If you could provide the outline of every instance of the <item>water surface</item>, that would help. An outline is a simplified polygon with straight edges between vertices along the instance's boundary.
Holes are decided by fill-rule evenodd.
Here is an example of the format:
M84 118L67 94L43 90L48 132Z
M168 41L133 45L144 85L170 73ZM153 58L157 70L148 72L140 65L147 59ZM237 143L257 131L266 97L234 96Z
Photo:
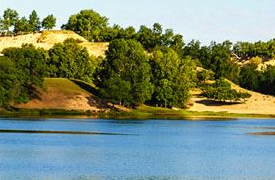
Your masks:
M0 179L40 179L44 180L55 179L83 180L96 179L200 179L275 179L275 136L262 136L250 135L247 133L270 132L275 132L275 120L261 119L247 119L231 121L194 121L160 120L131 120L55 119L25 119L1 118L0 123Z

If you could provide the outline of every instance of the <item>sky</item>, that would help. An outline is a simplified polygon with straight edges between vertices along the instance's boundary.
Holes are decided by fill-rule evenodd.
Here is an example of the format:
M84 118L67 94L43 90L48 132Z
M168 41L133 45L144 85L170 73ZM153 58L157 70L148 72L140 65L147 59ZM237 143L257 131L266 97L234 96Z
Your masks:
M259 40L266 41L275 38L275 15L274 10L275 4L274 0L184 0L0 0L0 13L1 17L6 8L16 9L21 16L29 16L30 12L35 9L41 18L53 13L57 19L57 28L66 23L70 15L75 14L84 9L92 9L109 18L109 24L117 24L123 27L134 26L137 30L142 24L150 27L157 22L162 24L164 29L173 29L175 33L182 34L186 42L193 39L198 40L207 45L212 41L221 42L225 40L229 40L233 42L240 41L247 41L254 42Z

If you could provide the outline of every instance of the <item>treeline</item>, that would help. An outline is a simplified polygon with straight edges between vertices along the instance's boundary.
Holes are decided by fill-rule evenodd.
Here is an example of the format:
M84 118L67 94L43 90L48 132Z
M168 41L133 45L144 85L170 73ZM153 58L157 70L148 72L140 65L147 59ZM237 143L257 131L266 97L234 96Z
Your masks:
M56 19L53 15L49 15L41 20L40 19L36 11L34 9L31 13L28 18L24 17L26 16L20 17L17 11L9 8L5 10L3 14L0 18L0 34L6 35L11 34L20 34L24 33L37 32L41 30L41 28L48 30L53 29L56 25Z
M20 48L7 48L2 51L4 56L0 58L0 78L1 82L0 97L0 105L5 106L15 103L26 102L30 98L35 87L42 87L44 77L63 77L71 79L79 79L90 83L94 82L99 88L99 93L100 97L114 104L119 104L131 107L135 107L145 102L149 104L166 107L184 107L189 95L190 88L193 87L196 77L195 65L190 58L181 59L174 50L167 48L158 48L152 51L152 55L148 55L140 43L134 40L128 40L120 39L111 41L107 53L106 60L103 60L102 64L97 65L97 58L89 56L87 49L80 46L76 40L68 39L63 43L58 43L48 51L38 48L38 49L31 45L24 45Z
M202 46L199 41L192 41L186 44L181 34L174 34L173 30L169 29L164 30L159 23L155 23L151 28L143 25L137 30L133 27L129 27L123 28L118 25L110 26L107 18L92 10L83 10L78 13L71 16L66 24L62 25L62 29L71 30L79 34L92 42L110 42L108 51L106 53L106 58L100 61L94 57L90 57L86 49L81 47L75 40L70 39L60 44L56 44L52 49L43 52L43 60L47 68L43 73L43 77L62 77L74 79L80 79L90 83L93 82L99 89L98 95L102 98L111 103L134 107L140 104L145 103L155 106L168 107L184 107L188 101L190 89L200 84L210 78L216 79L226 78L246 88L265 93L275 95L275 75L274 68L270 66L264 69L258 70L258 64L274 57L274 40L253 43L241 42L234 44L229 41L225 41L221 43L212 42L209 46ZM223 101L241 101L249 96L224 87L213 87L208 89L205 95L214 100ZM14 49L9 49L2 52L5 56L1 58L2 63L9 62L11 72L16 63L7 52ZM2 28L5 21L10 22L8 27L2 29L2 32L8 32L12 26L15 29L15 22L6 20L12 18L5 15L0 22ZM236 63L248 59L252 62L245 65L240 65ZM211 71L205 71L197 73L196 68L198 66ZM30 58L22 58L21 62L30 63ZM28 24L33 24L31 19L38 19L30 16L27 20ZM34 48L34 51L42 51ZM9 102L15 101L12 98ZM25 83L23 87L28 87ZM15 13L5 13L8 14L17 14ZM3 74L3 79L6 79Z
M248 60L252 58L257 56L262 58L263 59L267 60L273 58L275 58L275 39L273 39L266 42L259 41L254 43L244 42L238 42L234 45L233 50L233 51L238 57L239 58L243 60Z

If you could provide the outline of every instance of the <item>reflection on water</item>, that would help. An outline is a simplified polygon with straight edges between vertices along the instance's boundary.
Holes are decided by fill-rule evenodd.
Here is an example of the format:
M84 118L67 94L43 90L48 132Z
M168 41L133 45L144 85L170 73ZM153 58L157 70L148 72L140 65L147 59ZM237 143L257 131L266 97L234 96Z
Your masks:
M265 128L275 132L275 120L249 120L227 121L187 121L165 120L127 120L51 119L32 119L9 119L0 119L0 179L66 179L79 180L102 179L163 179L167 180L188 179L274 179L275 175L274 169L275 163L275 136L252 136L247 133L261 133Z

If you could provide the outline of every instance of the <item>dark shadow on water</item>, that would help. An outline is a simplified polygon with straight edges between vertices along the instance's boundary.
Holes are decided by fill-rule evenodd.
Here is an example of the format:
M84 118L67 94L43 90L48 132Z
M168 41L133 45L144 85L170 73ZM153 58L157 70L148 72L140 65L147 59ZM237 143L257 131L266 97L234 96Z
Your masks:
M96 132L79 131L58 131L42 130L24 130L8 129L0 129L0 133L15 133L32 134L60 134L77 135L131 135L129 134L113 133Z

